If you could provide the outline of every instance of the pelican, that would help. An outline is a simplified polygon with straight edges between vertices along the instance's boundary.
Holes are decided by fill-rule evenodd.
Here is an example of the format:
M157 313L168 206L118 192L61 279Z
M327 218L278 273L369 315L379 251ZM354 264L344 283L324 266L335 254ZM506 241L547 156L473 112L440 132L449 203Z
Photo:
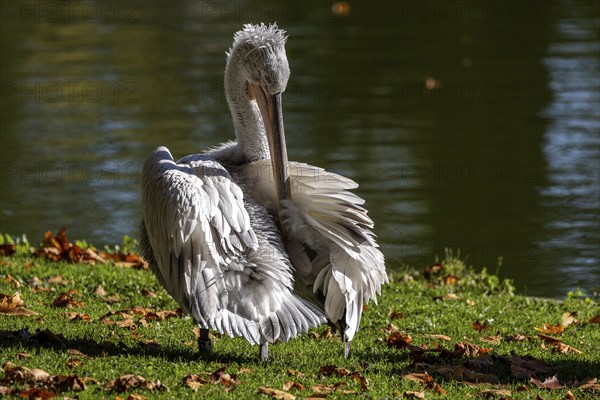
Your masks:
M200 328L199 351L211 351L209 328L234 337L243 337L251 344L258 344L261 361L268 361L268 342L287 341L327 321L339 328L345 343L344 356L348 357L351 341L359 326L364 304L380 293L382 284L388 282L382 255L371 230L373 223L362 206L364 201L348 190L358 187L352 180L311 165L288 161L283 122L282 98L290 73L285 47L287 36L277 25L246 25L236 34L228 52L225 73L225 95L232 116L236 140L175 161L167 148L159 147L148 156L142 169L141 188L143 217L140 242L142 253L163 286Z

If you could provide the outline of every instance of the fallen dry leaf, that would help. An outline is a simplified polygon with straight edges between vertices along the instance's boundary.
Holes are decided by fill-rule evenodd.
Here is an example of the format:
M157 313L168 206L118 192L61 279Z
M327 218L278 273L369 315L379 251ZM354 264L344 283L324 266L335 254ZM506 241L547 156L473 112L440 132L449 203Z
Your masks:
M297 397L283 390L282 390L266 387L260 387L258 391L259 393L268 395L278 400L295 400L296 398Z
M202 376L198 374L190 374L192 375L188 375L183 378L183 382L184 386L188 387L194 390L197 390L205 384L209 383L207 379L206 379Z
M312 390L312 395L319 396L319 397L324 396L331 394L335 391L335 385L331 384L327 385L323 384L318 384L310 387L311 392Z
M555 375L549 378L548 378L543 382L542 382L538 379L534 377L530 377L530 382L538 388L543 389L559 389L563 388L563 386L558 380L557 376Z
M7 243L0 245L0 256L10 256L16 253L16 248L14 244L12 243Z
M3 294L0 294L0 315L8 315L26 316L40 315L33 311L26 308L23 301L18 292L11 296Z
M486 330L490 328L486 321L484 324L481 324L479 320L478 320L472 324L473 329L474 329L479 332L483 330Z
M59 273L58 275L52 276L48 278L47 278L46 282L49 284L54 284L63 285L63 286L68 284L68 281L64 280L62 276Z
M575 396L574 396L570 390L568 390L565 394L565 396L561 399L564 400L576 400Z
M488 354L491 350L471 343L463 342L457 342L455 345L455 352L463 351L463 354L468 357L475 357L479 355Z
M146 288L144 288L141 290L141 294L145 297L152 298L156 298L157 296L157 294L151 290Z
M394 332L389 335L386 340L388 347L397 348L404 348L408 346L412 342L412 338L407 334L400 332Z
M52 306L57 307L63 307L68 308L79 307L83 306L83 302L76 301L74 297L78 294L78 291L74 289L71 289L61 294L52 302Z
M567 344L560 342L562 343L557 343L553 345L554 351L559 352L565 354L578 354L576 355L582 354L582 351L574 347Z
M301 378L305 377L305 374L299 371L291 369L288 369L286 372L288 375L295 376L299 378Z
M43 400L59 396L58 394L43 388L29 388L27 389L21 389L23 390L15 389L12 393L13 395L27 399L34 400Z
M4 279L4 280L6 283L10 283L11 284L17 288L20 288L21 286L21 282L13 277L13 276L9 274L8 273Z
M511 355L509 359L510 366L511 372L514 377L518 379L530 379L532 375L549 373L551 369L550 365L543 360L539 359L529 356L523 357L515 355Z
M481 341L494 344L500 344L502 340L502 336L498 334L496 335L483 337L479 339Z
M561 316L561 320L560 325L561 325L566 328L573 324L579 322L574 318L578 315L576 311L574 312L566 312Z
M596 378L591 378L582 382L578 382L575 386L583 390L590 390L598 392L600 392L600 383L598 383L598 379Z
M450 341L452 340L449 336L440 334L423 334L423 337L431 339L446 341Z
M300 390L304 390L305 388L301 383L292 381L288 381L283 384L282 388L284 391L288 391L292 389L292 388Z
M423 391L406 391L403 393L403 397L419 399L425 399L425 392Z
M596 315L596 316L590 318L588 322L592 324L595 323L600 323L600 315Z
M559 324L553 325L544 323L543 325L542 323L542 327L534 327L534 329L544 334L559 334L563 333L565 327L563 325Z
M91 320L90 316L86 313L70 312L63 313L67 319L71 321L81 321L90 322Z
M133 388L139 388L149 390L168 390L168 388L162 384L159 380L151 381L147 380L141 376L132 374L128 374L120 377L105 384L104 387L107 390L113 390L121 393L127 391L131 390Z
M510 390L502 389L485 389L481 391L476 395L486 398L493 398L496 396L509 397L513 396Z

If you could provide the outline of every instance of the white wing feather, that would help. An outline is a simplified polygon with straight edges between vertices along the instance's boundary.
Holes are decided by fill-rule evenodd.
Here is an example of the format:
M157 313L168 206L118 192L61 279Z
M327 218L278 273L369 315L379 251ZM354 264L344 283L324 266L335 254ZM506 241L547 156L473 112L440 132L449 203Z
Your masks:
M142 174L142 203L144 215L141 242L143 253L162 284L184 310L191 315L201 327L216 329L231 336L242 336L253 344L277 340L287 340L325 321L322 314L306 301L292 293L293 281L292 270L273 222L265 210L250 199L245 199L242 190L223 166L206 155L189 156L176 163L167 148L159 147L147 158Z
M388 283L383 254L379 249L371 230L373 223L362 206L365 201L349 191L359 186L350 179L307 164L292 162L288 163L291 191L291 200L283 201L280 222L285 233L286 247L295 270L296 284L295 290L321 307L329 320L335 323L342 322L346 335L350 341L358 329L364 305L381 293L381 285ZM255 162L246 167L246 179L252 180L256 200L267 206L272 215L277 215L275 192L270 162L266 160Z

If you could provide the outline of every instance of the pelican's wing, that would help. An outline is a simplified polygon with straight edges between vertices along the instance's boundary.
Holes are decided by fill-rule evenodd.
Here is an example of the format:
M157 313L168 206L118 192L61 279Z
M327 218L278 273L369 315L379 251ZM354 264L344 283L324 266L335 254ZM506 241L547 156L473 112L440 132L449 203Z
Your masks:
M360 323L363 305L380 293L382 284L388 283L383 254L379 249L371 230L373 223L363 205L365 201L350 191L358 186L355 182L342 176L311 165L289 162L289 171L291 190L291 200L283 201L280 214L281 224L286 234L286 248L296 271L297 282L296 290L304 296L321 305L331 322L341 321L345 326L347 338L352 339ZM254 162L248 173L255 178L257 196L262 197L274 214L275 195L270 167L265 161ZM309 286L313 293L308 293L299 283Z
M277 339L285 340L320 323L321 319L305 302L291 294L292 278L288 260L281 257L262 258L259 248L272 246L267 233L261 231L259 236L252 227L250 216L260 219L260 210L244 201L242 190L232 179L228 171L216 161L205 155L189 156L176 163L167 149L161 146L147 158L142 174L142 203L144 215L142 230L142 245L145 255L152 258L153 269L167 290L187 313L191 314L202 327L217 329L232 336L243 336L252 344ZM262 229L268 229L268 221L264 221Z

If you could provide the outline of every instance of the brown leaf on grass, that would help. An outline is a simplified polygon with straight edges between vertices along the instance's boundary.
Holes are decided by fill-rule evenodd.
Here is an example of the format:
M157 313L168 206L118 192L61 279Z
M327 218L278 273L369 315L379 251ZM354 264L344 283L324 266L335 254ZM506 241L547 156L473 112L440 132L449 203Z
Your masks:
M156 298L157 296L157 294L151 290L147 288L142 288L141 290L141 294L145 297L152 298Z
M405 348L412 342L412 338L408 335L401 332L394 332L389 335L386 340L388 347L397 348Z
M206 379L202 376L198 374L192 374L188 375L183 378L183 382L184 386L188 387L194 390L197 390L205 384L209 383L207 379Z
M137 394L130 394L127 398L126 400L147 400L147 397Z
M552 369L544 360L539 359L529 356L523 357L515 355L512 355L509 360L510 365L511 373L515 378L520 379L530 379L532 375L549 373Z
M91 249L84 250L77 245L69 242L66 234L66 230L63 226L58 232L56 236L50 231L45 232L44 237L44 241L41 247L34 253L39 257L47 258L56 261L61 261L61 260L73 263L78 263L82 262L89 263L103 262L104 260Z
M31 355L25 352L20 352L15 355L16 360L17 359L20 360L24 359L28 358L27 359L32 357Z
M0 315L7 315L28 316L39 315L38 313L33 311L26 308L23 301L18 292L11 296L3 294L0 294Z
M472 324L473 329L474 329L479 332L483 330L486 330L490 328L486 321L484 324L481 324L479 320L478 320Z
M531 340L535 339L535 337L523 335L521 334L514 334L506 337L506 339L508 342L519 341Z
M408 380L424 383L430 380L432 380L431 376L426 372L424 373L412 373L403 375L402 378Z
M444 284L448 286L456 285L458 283L459 279L457 276L453 275L447 275L444 279Z
M260 387L258 391L258 393L263 394L270 396L275 399L280 400L295 400L296 398L297 397L283 390L276 389L267 387Z
M557 376L555 375L549 378L548 378L542 382L538 379L534 377L530 377L530 382L538 388L543 389L559 389L563 388L563 386L558 380Z
M70 312L63 313L67 319L71 321L81 321L90 322L91 320L90 316L86 313Z
M352 378L353 376L354 380L358 382L360 386L362 391L364 391L368 390L368 388L369 382L367 378L363 376L360 372L357 371L352 373Z
M445 269L443 265L440 263L436 263L425 268L424 273L424 277L428 279L430 279L435 275L439 274L440 273Z
M561 320L560 325L561 325L566 328L573 324L577 323L581 323L574 318L578 315L576 311L574 312L566 312L561 316Z
M63 286L68 285L68 281L64 280L62 276L59 273L58 275L52 276L46 279L46 282L49 284L56 284L61 285Z
M425 399L425 392L423 391L406 391L403 393L403 397L410 398L421 399Z
M293 388L303 391L305 388L300 382L288 381L283 384L282 388L284 391L288 391L292 389Z
M447 293L442 296L439 296L433 297L434 302L435 301L449 301L460 300L461 298L455 294L453 293Z
M575 396L574 396L570 390L568 390L565 394L565 396L561 399L564 400L576 400Z
M331 394L335 391L336 387L334 384L324 385L326 384L318 384L310 387L311 392L312 390L312 395L320 397L327 396Z
M388 318L393 319L402 319L404 318L404 314L402 312L393 310L390 308L388 312Z
M27 389L21 389L23 390L15 389L12 393L13 395L27 399L34 400L43 400L59 396L58 394L43 388L29 388Z
M431 339L446 341L450 341L452 340L450 336L439 334L423 334L423 337Z
M105 290L102 286L103 285L99 285L94 289L93 293L98 296L103 297L107 294Z
M195 374L189 375L184 378L184 384L186 381L193 382L197 382L202 384L207 383L216 384L220 384L224 386L229 389L233 385L238 385L240 382L235 379L237 378L236 374L230 374L225 372L228 366L223 366L211 373L205 373Z
M487 399L491 398L495 398L497 396L501 396L504 398L511 397L513 393L509 390L503 389L484 389L477 393L478 396L483 397Z
M502 336L498 334L496 335L488 336L480 338L479 340L485 342L495 344L500 344L502 340Z
M574 347L567 344L560 342L562 343L556 343L553 347L554 351L565 354L578 354L576 355L582 354L582 351Z
M126 374L116 379L111 381L104 385L104 388L107 390L120 392L120 393L131 390L133 388L139 388L153 391L156 390L168 390L168 388L162 384L159 380L151 381L147 380L141 376L132 374Z
M539 334L538 336L543 342L552 346L552 350L558 352L565 354L582 354L582 351L567 344L563 343L561 339L555 338L547 335Z
M598 383L598 379L596 378L591 378L582 382L578 382L573 386L575 386L583 390L590 390L598 392L600 392L600 383Z
M79 307L83 306L83 302L76 301L74 297L78 294L78 291L74 289L71 289L61 294L52 302L52 306L57 307L63 307L68 308Z
M455 345L455 352L462 351L465 356L470 357L476 357L480 355L488 354L491 350L471 343L465 342L457 342Z
M339 376L346 376L351 374L352 373L348 370L344 368L339 368L334 365L328 364L330 365L325 365L320 367L318 373L318 375L325 377L330 377L334 375Z
M0 256L11 256L15 254L16 250L15 244L11 243L7 243L0 245Z
M11 284L17 288L20 288L21 286L21 282L13 277L13 276L9 274L8 273L4 279L4 280L6 283L10 283Z
M600 315L596 315L596 316L590 318L588 322L591 324L600 323Z
M563 333L565 327L563 325L559 324L553 325L544 323L543 325L542 323L542 327L534 327L534 329L544 334L559 334Z
M287 374L291 376L295 376L299 378L304 378L305 376L305 374L299 371L291 369L287 369L286 372Z
M72 376L58 375L52 377L49 386L56 391L61 392L73 392L82 391L86 389L85 383L81 378L74 375Z
M12 383L33 383L44 382L48 381L51 377L49 373L41 369L35 368L31 369L23 366L17 366L11 363L10 365L4 364L3 368L5 375L3 382Z
M126 268L141 269L148 270L149 266L144 259L137 254L133 253L113 253L103 252L99 254L103 259L112 262L116 266Z

